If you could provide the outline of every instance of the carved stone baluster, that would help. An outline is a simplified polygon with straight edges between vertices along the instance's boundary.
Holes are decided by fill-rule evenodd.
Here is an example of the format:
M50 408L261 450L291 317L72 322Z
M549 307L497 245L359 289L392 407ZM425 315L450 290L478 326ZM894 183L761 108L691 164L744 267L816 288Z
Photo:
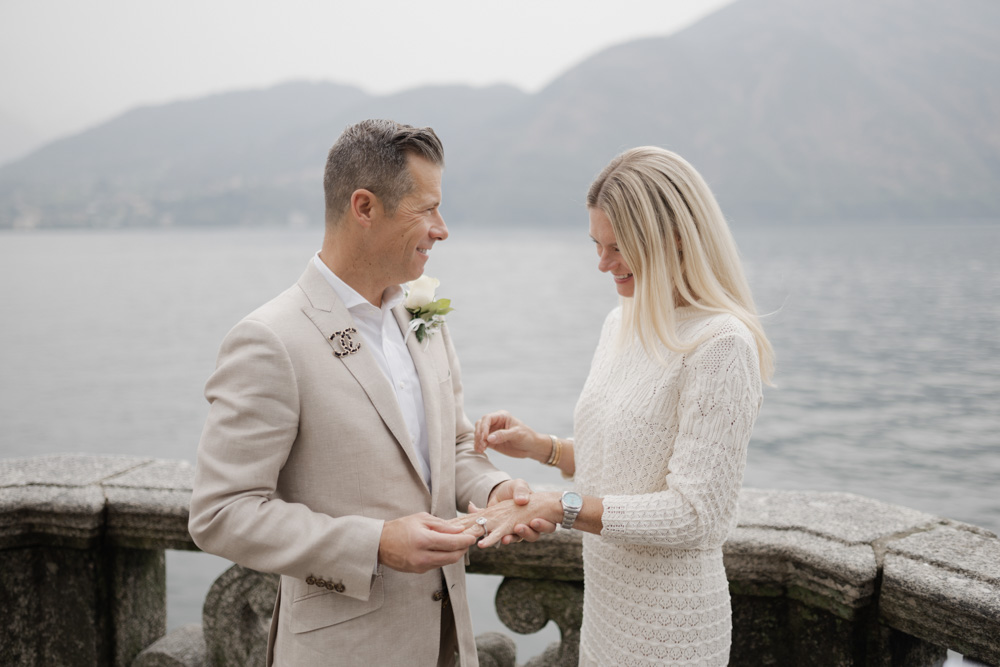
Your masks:
M215 580L207 595L203 609L203 626L208 655L208 663L214 667L244 667L265 664L266 648L271 618L278 587L278 576L254 571L234 564Z
M516 667L516 656L517 648L513 639L504 633L496 632L487 632L475 636L478 658L480 667Z
M504 579L497 592L495 601L498 617L507 627L521 634L530 634L540 631L551 619L560 628L561 641L550 645L542 654L530 660L524 667L575 667L578 663L580 632L582 620L583 584L579 582L509 578Z

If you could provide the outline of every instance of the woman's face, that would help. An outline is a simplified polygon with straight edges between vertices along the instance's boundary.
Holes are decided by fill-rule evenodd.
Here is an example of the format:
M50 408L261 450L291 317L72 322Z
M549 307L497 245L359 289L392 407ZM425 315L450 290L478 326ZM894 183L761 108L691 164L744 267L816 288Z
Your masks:
M604 212L598 208L589 208L590 218L590 235L595 243L599 258L598 270L606 273L610 273L615 283L618 294L625 297L633 297L635 287L634 276L621 255L619 249L610 220Z

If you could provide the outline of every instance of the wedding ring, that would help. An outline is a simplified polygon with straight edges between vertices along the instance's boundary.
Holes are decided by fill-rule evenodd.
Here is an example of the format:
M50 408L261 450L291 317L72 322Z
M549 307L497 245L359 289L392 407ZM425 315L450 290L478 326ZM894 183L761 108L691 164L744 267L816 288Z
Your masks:
M487 537L489 532L486 526L487 520L485 517L481 517L476 520L476 523L482 527L484 532L483 534L483 538Z

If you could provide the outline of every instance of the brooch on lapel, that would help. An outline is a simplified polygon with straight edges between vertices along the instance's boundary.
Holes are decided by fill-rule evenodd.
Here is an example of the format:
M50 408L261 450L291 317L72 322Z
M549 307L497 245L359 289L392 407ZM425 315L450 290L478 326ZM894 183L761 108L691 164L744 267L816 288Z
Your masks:
M355 328L350 328L345 330L336 332L330 337L330 340L338 341L342 351L334 350L333 353L338 358L346 356L358 352L361 348L360 342L355 342L350 335L358 333Z

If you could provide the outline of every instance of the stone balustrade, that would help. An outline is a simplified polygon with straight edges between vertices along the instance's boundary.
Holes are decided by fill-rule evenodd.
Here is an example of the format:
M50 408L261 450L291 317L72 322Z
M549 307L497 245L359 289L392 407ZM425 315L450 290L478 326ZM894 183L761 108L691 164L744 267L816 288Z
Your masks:
M120 457L71 455L0 460L0 663L16 665L105 665L145 667L260 664L276 584L275 577L234 566L215 581L206 598L202 625L185 626L166 635L165 549L196 550L186 527L193 468L186 462ZM742 496L739 524L724 549L735 614L731 665L921 666L942 664L947 647L987 664L1000 665L1000 539L984 529L850 494L745 489ZM537 632L551 619L558 625L563 639L523 665L576 665L583 593L580 535L561 531L532 544L470 552L469 572L504 575L495 602L498 615L512 631ZM482 667L514 667L514 640L496 632L477 637Z

